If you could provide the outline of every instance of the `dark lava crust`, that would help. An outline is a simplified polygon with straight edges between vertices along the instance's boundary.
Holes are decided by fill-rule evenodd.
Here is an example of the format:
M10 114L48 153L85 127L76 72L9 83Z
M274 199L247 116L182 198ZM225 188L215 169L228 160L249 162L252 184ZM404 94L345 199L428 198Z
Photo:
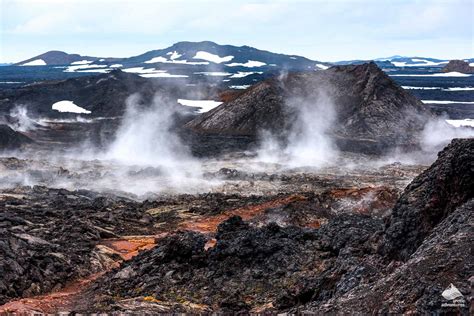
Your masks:
M132 311L155 308L160 311L223 312L245 312L278 311L351 314L396 313L455 313L468 314L473 269L472 238L474 231L473 167L474 139L456 139L441 152L437 161L410 184L400 198L385 225L381 219L365 215L343 214L330 218L327 223L316 229L291 226L281 227L273 223L259 228L244 222L238 217L232 217L219 225L214 246L205 247L210 237L200 233L182 231L166 238L154 249L143 253L104 276L91 290L96 298L93 309ZM448 301L440 295L452 282L464 296L465 307L442 307Z

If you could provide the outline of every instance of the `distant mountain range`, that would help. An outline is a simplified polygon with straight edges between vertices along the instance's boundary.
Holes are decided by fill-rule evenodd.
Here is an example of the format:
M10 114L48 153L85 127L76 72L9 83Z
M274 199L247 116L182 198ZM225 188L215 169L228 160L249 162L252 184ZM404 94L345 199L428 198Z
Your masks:
M175 80L180 79L192 85L204 82L217 85L224 85L232 89L244 89L256 83L279 74L283 71L293 72L298 71L308 71L326 69L335 65L360 64L366 63L370 60L350 60L330 63L313 60L300 56L275 53L246 46L221 45L208 41L201 42L179 42L165 49L153 50L137 56L122 58L83 56L78 54L70 54L59 51L50 51L15 64L13 66L37 66L35 67L24 67L24 71L12 70L2 73L3 79L9 85L16 83L54 79L60 79L88 75L95 73L108 73L115 69L120 69L125 72L137 74L145 78L157 78ZM385 58L379 58L374 61L379 67L389 72L399 71L414 72L424 71L430 67L435 73L450 61L423 57L407 57L398 55ZM468 59L467 62L474 62L474 59Z
M300 68L315 67L315 61L296 55L291 55L279 54L266 51L247 46L220 45L209 41L201 42L179 42L165 49L153 50L140 55L126 58L108 58L84 56L57 51L51 51L14 64L23 66L38 65L51 65L56 66L74 64L86 64L85 61L96 62L100 65L112 62L119 62L127 66L134 66L141 65L148 66L160 64L168 64L203 65L216 64L224 65L228 67L239 67L254 68L266 66L269 67L284 66ZM328 65L330 63L322 63Z
M322 62L295 55L280 54L262 50L247 46L220 45L211 41L195 42L185 42L177 43L167 48L149 51L137 56L121 58L83 56L78 54L70 54L60 51L50 51L45 53L14 64L21 66L54 66L94 64L74 69L74 71L81 71L94 69L95 64L111 66L110 63L119 63L123 65L132 66L142 65L147 67L158 64L191 65L209 65L216 64L233 67L257 68L262 67L286 67L291 69L298 68L306 69L311 68L325 68L332 65L357 64L365 63L371 60L349 60L333 62ZM388 57L373 59L379 66L405 67L428 66L437 66L441 67L449 62L449 59L440 59L425 57L411 57L396 55ZM465 61L474 62L474 57ZM11 65L7 63L1 65Z
M134 73L146 78L186 78L190 83L204 80L211 83L216 82L227 82L229 86L237 88L245 88L250 83L254 83L281 72L281 70L296 71L326 69L332 64L311 60L301 56L280 54L262 50L247 46L220 45L209 41L203 42L180 42L164 49L150 51L140 55L126 58L108 58L84 56L56 51L51 51L20 62L14 65L19 66L52 66L58 68L63 68L63 72L80 74L89 73L106 73L118 68L125 72Z

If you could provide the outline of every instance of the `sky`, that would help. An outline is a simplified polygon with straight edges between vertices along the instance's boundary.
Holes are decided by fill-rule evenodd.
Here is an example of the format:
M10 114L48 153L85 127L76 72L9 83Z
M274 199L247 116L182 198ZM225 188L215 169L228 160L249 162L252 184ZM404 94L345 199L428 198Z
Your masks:
M332 61L354 59L371 59L396 55L430 57L448 59L474 57L474 0L280 0L265 1L213 0L135 0L131 1L117 0L0 0L0 62L17 62L51 50L60 50L70 53L101 57L127 57L141 54L149 50L165 48L179 41L197 41L210 40L219 44L246 45L275 52L299 55L322 61Z

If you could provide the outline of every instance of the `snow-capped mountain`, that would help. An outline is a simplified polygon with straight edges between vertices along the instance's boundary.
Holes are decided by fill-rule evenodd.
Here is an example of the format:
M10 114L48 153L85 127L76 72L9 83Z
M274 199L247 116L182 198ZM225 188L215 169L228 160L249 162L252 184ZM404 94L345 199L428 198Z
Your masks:
M79 74L88 73L106 73L118 68L126 72L138 74L145 78L185 78L192 82L198 79L204 79L211 82L227 82L229 86L244 87L249 84L261 80L282 70L295 71L327 69L331 64L311 60L302 56L280 54L262 50L247 46L220 45L209 41L201 42L179 42L167 48L150 51L140 55L127 58L105 58L84 56L55 51L49 52L15 64L21 66L52 66L63 69L62 72Z
M331 63L312 60L301 56L280 54L262 50L247 46L220 45L209 41L201 42L179 42L167 48L149 51L140 55L124 58L108 58L84 56L56 51L51 51L20 62L13 67L2 67L0 86L5 85L10 87L48 79L60 79L104 73L108 73L115 69L120 69L124 72L136 74L144 78L151 78L159 80L180 80L189 85L200 84L204 82L232 89L245 89L251 85L283 72L308 71L316 71L336 65L361 64L369 62L369 60L350 60ZM432 74L439 72L450 60L446 60L424 57L409 57L396 55L389 57L376 59L375 63L386 72L393 76ZM474 59L465 59L471 64ZM19 68L15 66L25 66Z

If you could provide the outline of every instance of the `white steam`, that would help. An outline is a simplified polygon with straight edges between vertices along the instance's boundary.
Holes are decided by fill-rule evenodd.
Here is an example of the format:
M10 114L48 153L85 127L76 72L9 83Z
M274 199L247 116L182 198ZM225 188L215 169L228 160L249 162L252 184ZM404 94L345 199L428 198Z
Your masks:
M24 132L30 131L30 130L34 129L35 122L28 116L28 111L26 107L24 106L17 106L10 111L11 123L9 124L11 128L17 131Z
M184 187L199 186L201 179L201 163L191 155L190 150L186 147L173 129L175 118L179 113L177 104L155 95L152 104L144 106L141 102L140 96L135 94L128 98L126 111L116 135L116 139L110 146L103 158L112 160L121 164L127 169L131 166L150 167L158 168L160 172L159 183L152 184L148 183L149 187L156 191L161 191L160 186L169 186L188 191Z
M291 111L295 113L295 120L285 142L279 141L275 136L268 132L263 132L261 135L263 140L260 148L258 152L258 158L263 161L274 163L278 162L283 163L291 167L300 167L305 166L318 167L330 164L338 156L338 152L328 133L332 127L336 119L335 106L327 91L321 89L312 93L308 96L295 96L287 98L284 105Z
M297 97L287 100L286 104L297 110L297 119L290 133L288 140L288 145L285 152L292 159L291 164L295 166L302 166L306 165L317 166L328 163L337 156L337 151L333 143L327 133L333 125L336 118L336 114L332 100L325 91L320 91L316 98L307 98Z
M188 151L176 134L171 132L174 115L177 114L176 107L156 96L150 106L145 107L140 104L140 95L131 95L126 102L127 106L125 114L116 135L116 139L111 145L107 154L108 158L129 164L137 164L154 166L173 167L191 159Z
M430 121L426 124L421 136L421 142L422 150L426 152L437 152L444 148L452 139L457 138L470 138L474 137L474 128L470 127L455 127L447 123L444 118L438 118Z

